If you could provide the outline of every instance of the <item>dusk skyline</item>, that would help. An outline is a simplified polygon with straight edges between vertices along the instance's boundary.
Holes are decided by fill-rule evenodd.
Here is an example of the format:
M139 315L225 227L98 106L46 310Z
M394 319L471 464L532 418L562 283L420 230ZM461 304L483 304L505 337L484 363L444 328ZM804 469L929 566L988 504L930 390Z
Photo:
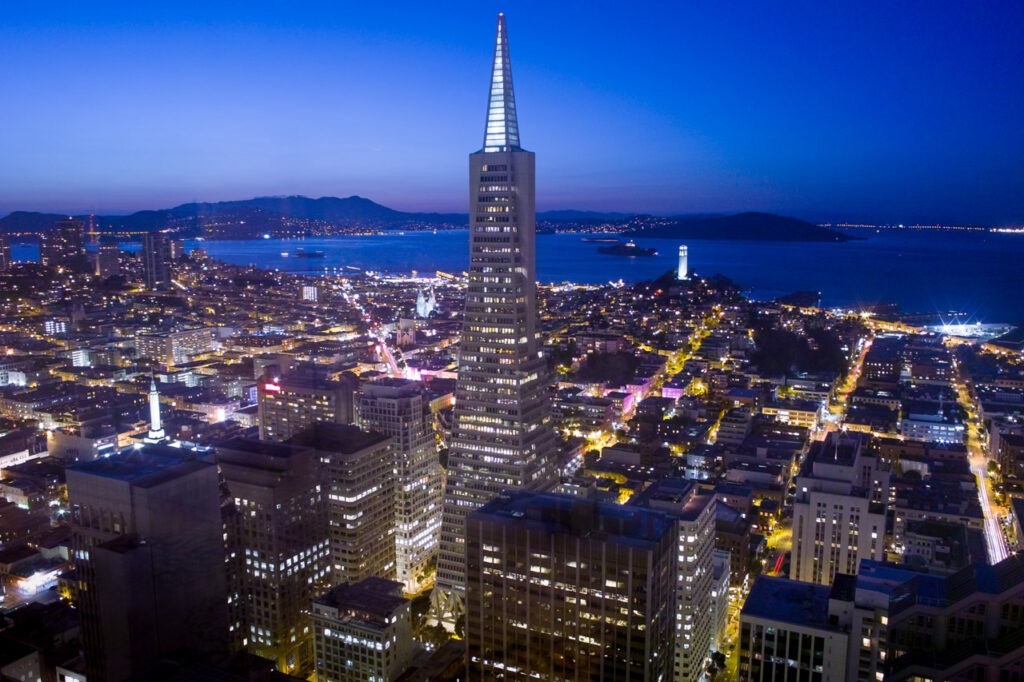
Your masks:
M481 39L498 11L507 10L520 107L532 113L521 132L524 148L545 150L538 160L538 210L569 209L660 213L771 211L808 219L1003 224L1024 220L1024 135L1018 121L1024 98L1024 47L1016 40L1024 9L1018 4L947 6L937 13L932 5L779 8L619 7L476 4L442 10L407 4L400 12L371 7L325 7L277 12L271 6L143 8L120 2L85 8L60 2L47 8L13 7L4 21L4 92L9 105L0 115L0 215L15 210L114 213L265 195L364 196L399 210L465 212L465 156L459 151L478 146L491 44Z

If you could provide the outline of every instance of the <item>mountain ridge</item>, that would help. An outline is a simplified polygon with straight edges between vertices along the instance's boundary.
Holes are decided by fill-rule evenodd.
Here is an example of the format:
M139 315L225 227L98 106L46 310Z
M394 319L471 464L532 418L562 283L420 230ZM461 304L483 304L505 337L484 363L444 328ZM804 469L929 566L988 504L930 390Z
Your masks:
M99 232L131 234L168 229L180 237L204 237L212 239L249 239L264 235L285 236L348 234L368 231L465 228L470 221L467 213L401 212L360 196L312 198L300 195L255 197L251 199L210 202L190 202L170 208L138 211L127 215L94 216ZM844 241L852 237L798 219L766 213L716 214L698 214L664 217L625 213L576 210L556 210L537 213L539 232L554 231L561 225L587 226L588 231L602 227L625 236L703 239L742 239L800 241ZM0 233L33 234L52 228L56 221L68 218L63 214L23 211L15 211L0 219ZM78 220L89 221L89 215L75 215Z

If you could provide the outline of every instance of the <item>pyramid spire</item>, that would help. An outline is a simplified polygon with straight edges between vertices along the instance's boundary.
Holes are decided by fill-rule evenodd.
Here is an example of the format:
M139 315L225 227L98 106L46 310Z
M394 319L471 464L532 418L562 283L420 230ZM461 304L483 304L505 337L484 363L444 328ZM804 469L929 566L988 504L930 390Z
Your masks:
M483 152L491 152L519 150L520 145L506 27L503 13L498 18L486 125Z

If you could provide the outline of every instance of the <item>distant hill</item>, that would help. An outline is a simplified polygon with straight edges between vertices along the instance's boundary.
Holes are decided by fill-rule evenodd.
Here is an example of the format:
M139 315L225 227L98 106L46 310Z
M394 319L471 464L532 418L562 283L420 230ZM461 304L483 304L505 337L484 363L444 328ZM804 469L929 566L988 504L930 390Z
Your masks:
M848 241L856 238L840 232L824 228L795 218L766 213L747 212L734 215L716 216L683 216L653 219L638 218L631 220L623 235L637 237L687 239L781 241Z
M574 210L552 210L539 212L535 215L538 221L608 221L623 220L634 214L615 212L605 212Z
M147 210L120 216L96 216L96 222L102 231L128 231L132 232L174 229L184 235L201 235L214 229L219 236L229 238L246 238L258 233L287 230L300 231L324 225L340 228L366 228L397 229L417 227L465 226L468 222L467 215L397 211L359 196L310 198L302 196L260 197L247 200L210 203L189 203L167 209ZM56 221L68 217L61 214L16 211L0 220L0 232L38 232L52 227ZM87 216L76 216L85 221Z

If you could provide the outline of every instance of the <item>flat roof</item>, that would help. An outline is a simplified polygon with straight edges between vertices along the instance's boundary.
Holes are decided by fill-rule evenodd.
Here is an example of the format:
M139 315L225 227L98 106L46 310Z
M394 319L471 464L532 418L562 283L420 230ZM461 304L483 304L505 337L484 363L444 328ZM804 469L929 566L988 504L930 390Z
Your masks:
M70 467L71 471L123 481L139 487L151 487L172 479L184 476L203 468L215 466L195 459L199 453L191 449L160 444L146 443L141 445L127 447L108 457L96 459Z
M807 627L826 629L835 629L828 624L828 603L832 588L830 586L792 580L785 578L761 575L757 577L742 609L742 615Z

